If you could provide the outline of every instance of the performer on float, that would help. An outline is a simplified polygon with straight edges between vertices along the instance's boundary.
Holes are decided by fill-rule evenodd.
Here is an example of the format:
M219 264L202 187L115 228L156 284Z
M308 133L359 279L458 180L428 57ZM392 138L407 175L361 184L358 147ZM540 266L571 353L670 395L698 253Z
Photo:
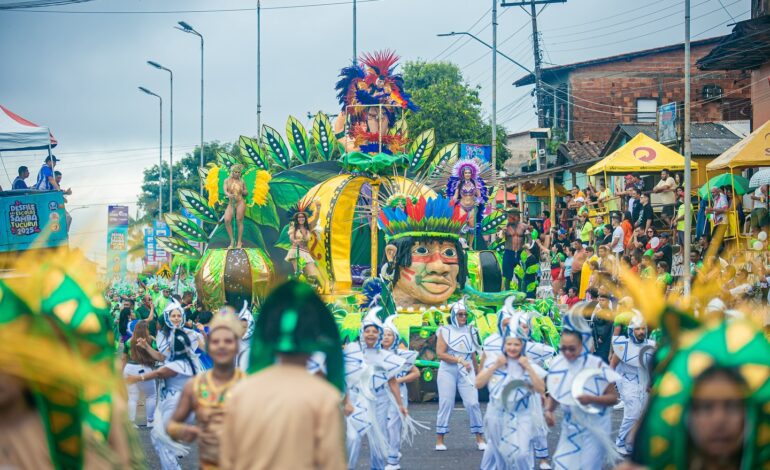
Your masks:
M476 387L480 389L489 384L490 401L487 417L487 427L488 447L484 454L493 457L486 462L488 466L481 468L531 470L534 464L532 442L539 429L545 429L542 411L541 395L545 393L545 382L546 371L531 362L524 353L528 332L521 327L527 322L517 322L507 329L501 354L490 355L476 379Z
M158 352L144 342L137 344L157 360L164 363L161 367L146 374L126 376L126 382L131 383L149 380L162 379L156 410L153 429L151 435L153 445L160 459L161 467L165 470L180 469L178 457L189 454L189 447L178 443L170 438L166 430L179 401L185 384L194 376L202 371L202 365L195 351L201 336L194 331L183 328L185 318L182 306L174 301L164 311L164 324L156 339Z
M446 193L461 209L460 214L467 217L467 225L464 231L469 246L474 248L474 241L489 198L488 187L493 187L496 183L495 173L489 164L483 162L477 158L459 160L451 167L451 174L440 176L446 179Z
M397 327L393 324L394 316L390 316L385 320L382 344L383 350L390 351L405 360L404 366L396 378L399 388L402 402L405 408L408 407L407 383L413 382L419 379L420 373L414 364L417 359L417 352L406 349L400 339ZM387 464L384 470L399 470L401 454L400 449L403 438L412 436L404 436L401 414L395 402L391 402L387 414L387 437L388 441Z
M245 372L236 367L236 359L243 334L243 328L238 317L229 312L221 312L212 320L207 341L207 350L214 363L213 368L197 375L185 384L179 402L167 427L168 435L174 440L189 443L198 440L200 468L204 470L212 470L220 467L219 451L221 430L225 417L225 405L232 387L245 376ZM197 425L187 424L193 413Z
M562 405L564 414L559 434L560 438L552 460L556 469L603 468L605 457L614 463L619 457L609 436L611 431L611 407L619 401L616 386L617 376L614 371L598 357L592 354L593 348L592 330L582 315L583 305L577 304L564 320L560 347L561 353L551 362L546 381L549 394L545 407L545 417L547 424L552 427L555 423L554 412L558 405ZM573 383L580 380L590 382L591 390L583 389L580 395L572 396ZM588 381L583 375L588 374Z
M224 216L225 227L230 240L229 248L242 248L242 241L244 226L244 219L246 207L246 202L245 198L248 193L245 182L242 178L243 166L239 164L235 164L230 169L230 173L228 177L224 182L224 192L228 200ZM233 216L235 216L238 233L237 245L235 244L232 225Z
M618 335L612 337L612 345L614 354L611 359L610 364L619 375L618 387L620 396L624 404L623 419L619 427L616 445L620 454L631 454L633 447L633 431L646 405L648 397L649 371L648 367L654 354L655 342L647 338L647 327L641 315L638 311L628 324L627 335Z
M311 253L310 248L316 241L317 223L320 211L320 202L316 200L313 203L315 210L311 210L305 205L299 202L291 215L291 221L288 230L288 234L292 245L285 259L291 263L293 270L293 275L298 276L303 273L310 279L319 280L320 274L315 261Z
M408 412L401 398L397 377L403 370L406 360L388 350L382 348L384 326L377 316L380 307L373 307L366 314L362 322L359 341L347 345L344 350L346 381L348 393L345 399L347 434L348 468L354 469L358 461L361 444L364 436L368 437L370 452L370 469L384 469L388 450L387 427L387 416L391 401L394 401L401 415L407 416Z
M446 451L445 436L449 431L449 419L455 403L456 393L459 389L463 404L469 416L471 433L475 434L477 448L483 451L486 447L483 435L483 424L475 381L475 377L479 366L477 352L480 348L477 329L468 324L468 310L464 298L452 305L449 324L440 327L437 331L436 352L440 362L437 378L439 401L436 428L437 439L435 449L439 451Z

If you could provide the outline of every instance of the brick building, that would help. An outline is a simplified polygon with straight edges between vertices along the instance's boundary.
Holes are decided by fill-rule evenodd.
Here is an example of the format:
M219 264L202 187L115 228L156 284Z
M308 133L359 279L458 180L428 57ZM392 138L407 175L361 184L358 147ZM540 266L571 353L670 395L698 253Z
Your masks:
M607 141L618 124L645 123L656 123L656 110L659 105L672 102L682 102L684 98L683 43L542 69L542 104L546 127L552 128L554 135L568 141ZM745 120L751 119L751 78L749 73L739 70L725 71L721 70L701 71L696 66L696 62L708 54L723 38L719 37L691 42L691 76L692 122L707 122ZM516 81L514 86L534 85L534 75L528 75Z

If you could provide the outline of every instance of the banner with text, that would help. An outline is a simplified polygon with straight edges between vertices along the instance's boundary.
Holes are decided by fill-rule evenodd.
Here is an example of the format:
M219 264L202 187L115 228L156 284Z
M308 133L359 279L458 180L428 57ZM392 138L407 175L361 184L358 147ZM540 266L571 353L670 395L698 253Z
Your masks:
M121 279L125 278L127 269L128 242L128 206L114 206L110 205L108 208L107 251L107 276L111 279Z
M170 237L170 230L168 226L165 222L155 220L153 223L154 233L154 237L156 241L158 237ZM164 250L156 243L155 248L155 260L158 265L161 265L165 263L170 263L170 257L168 253Z

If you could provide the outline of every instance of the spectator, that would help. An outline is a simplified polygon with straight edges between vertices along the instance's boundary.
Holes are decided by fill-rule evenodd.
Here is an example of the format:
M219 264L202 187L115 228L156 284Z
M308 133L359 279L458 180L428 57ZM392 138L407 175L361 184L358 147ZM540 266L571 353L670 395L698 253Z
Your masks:
M574 306L580 300L577 295L577 292L575 287L570 287L568 290L566 302L564 303L570 307Z
M546 234L550 233L551 225L550 215L550 211L546 210L543 210L542 217L543 215L543 221L542 230L544 234Z
M648 194L642 194L640 198L640 204L641 208L639 212L639 215L635 222L635 227L643 228L645 231L652 227L653 220L654 216L653 210L650 202L650 198Z
M750 217L752 233L757 234L761 228L763 228L768 225L768 185L765 184L756 189L751 197L754 202Z
M724 246L722 242L728 226L727 215L729 208L729 204L726 196L720 187L716 187L711 188L712 206L705 209L706 214L713 214L713 226L710 239L720 244L720 248L716 251L720 254Z
M599 357L605 362L609 362L609 357L614 318L614 307L605 288L598 289L597 299L598 301L591 318L591 322L592 331L595 342L595 355Z
M677 187L675 180L670 175L669 170L665 169L661 171L661 179L657 185L653 188L652 192L660 195L660 199L662 206L662 217L666 225L670 225L674 214L674 206L676 202L676 196L675 192Z
M629 213L627 210L623 215L623 220L621 224L622 229L624 233L623 244L625 248L631 248L631 241L633 237L634 230L630 211Z
M591 243L593 232L593 226L589 220L587 212L579 216L581 223L580 235L579 237L581 242L585 245L590 245Z
M598 266L611 280L617 278L618 272L617 258L612 255L608 244L599 245L598 252L599 257Z
M554 292L558 292L564 284L564 264L566 260L566 255L564 254L560 245L555 244L550 247L550 263L552 284Z
M677 194L678 200L682 203L678 206L676 217L672 225L675 225L677 236L677 241L680 246L684 246L685 228L685 205L686 201L683 188L677 188ZM693 205L690 202L691 216L695 214ZM691 225L692 228L695 225Z
M142 298L142 303L135 310L135 315L138 320L147 320L150 335L154 337L157 333L157 325L155 315L155 308L150 294L145 294Z
M605 182L601 181L598 183L600 191L598 196L598 200L603 206L605 210L609 213L617 212L619 210L618 205L617 198L613 196L611 189L607 186L603 183Z
M656 261L660 262L662 261L666 263L666 266L670 267L672 264L672 248L670 242L670 235L666 232L662 232L659 238L660 242L658 247L653 256Z
M69 212L65 209L65 216L68 233L71 226L72 217ZM60 171L55 171L54 174L57 185L61 189L61 184L62 174ZM61 190L64 195L72 195L71 187L66 190L67 191ZM67 202L66 196L64 197L65 205Z
M29 189L25 181L29 176L29 171L27 166L20 166L18 169L18 176L14 179L11 190L20 190Z
M652 279L654 274L652 256L646 253L642 255L641 262L641 267L640 278L645 279Z
M609 246L612 242L612 237L613 229L611 225L607 224L603 224L601 227L602 231L602 236L601 241L597 243L597 252L599 247L604 246Z
M130 375L143 375L153 370L156 361L151 354L146 351L151 348L155 338L150 335L147 321L141 320L136 323L128 345L128 359L123 371L124 378ZM144 394L145 404L146 424L148 428L152 428L156 403L156 385L154 380L148 380L134 383L128 385L128 415L133 424L136 419L136 412L140 391Z
M573 254L574 252L572 246L568 245L565 245L563 250L565 257L563 264L564 268L562 274L564 281L564 285L567 290L572 286L572 272Z
M642 208L640 201L640 193L635 189L631 189L629 192L629 198L627 210L630 212L632 217L631 220L634 226L640 215Z
M671 286L673 282L673 278L669 272L670 265L664 261L659 261L657 264L657 276L656 280L657 284L663 288L664 290Z
M637 177L631 174L627 174L625 177L625 183L624 190L622 194L628 197L627 204L627 210L632 211L633 208L630 200L633 196L634 193L636 193L636 199L638 202L638 196L644 188L644 183Z
M56 181L53 168L59 160L55 155L49 155L45 160L37 176L37 180L35 185L35 189L40 190L61 190Z
M573 241L573 258L571 270L571 275L572 279L571 284L579 294L581 282L582 268L589 255L587 251L580 241Z
M613 230L612 232L610 246L612 252L618 257L625 251L625 241L624 241L626 237L625 232L620 223L620 217L619 213L613 213L611 217L611 222Z

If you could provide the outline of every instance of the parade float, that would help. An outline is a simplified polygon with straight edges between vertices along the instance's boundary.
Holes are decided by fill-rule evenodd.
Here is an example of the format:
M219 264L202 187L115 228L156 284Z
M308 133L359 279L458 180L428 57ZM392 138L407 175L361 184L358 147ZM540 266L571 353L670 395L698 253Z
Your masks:
M309 133L298 119L290 116L285 124L286 138L268 124L262 127L259 138L240 137L240 155L218 153L217 161L200 170L205 183L204 195L191 190L179 190L181 206L202 222L201 226L178 214L166 214L172 236L158 238L158 243L176 256L176 261L193 267L198 296L207 309L217 309L223 304L241 305L244 300L257 304L275 282L292 276L313 284L332 308L345 341L356 340L360 326L360 309L378 301L386 313L397 314L395 323L410 349L419 350L424 379L430 381L435 371L435 329L446 321L450 304L465 295L474 313L476 325L482 337L496 330L495 312L511 294L520 303L525 295L514 291L504 291L498 242L481 251L468 248L483 245L485 236L496 232L506 215L486 205L496 185L492 165L477 159L460 159L458 142L435 149L435 132L431 129L411 138L405 114L419 111L403 87L403 80L394 70L398 57L387 51L363 56L360 63L343 69L336 87L341 109L333 124L326 114L316 114ZM205 244L201 254L187 240Z

